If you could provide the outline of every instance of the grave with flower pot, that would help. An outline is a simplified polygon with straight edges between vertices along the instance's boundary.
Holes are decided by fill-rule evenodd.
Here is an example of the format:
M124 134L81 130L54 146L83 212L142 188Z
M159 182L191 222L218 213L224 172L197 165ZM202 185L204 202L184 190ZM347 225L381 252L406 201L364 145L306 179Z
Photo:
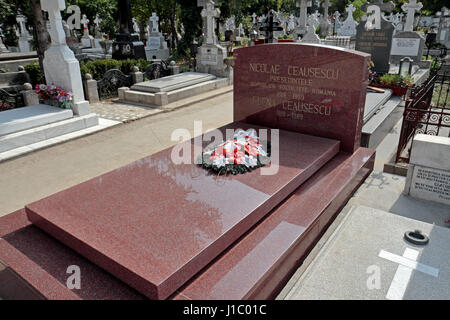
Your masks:
M41 296L48 299L249 299L274 297L324 230L355 190L372 171L375 151L359 147L368 74L368 54L321 46L298 44L269 44L264 46L243 48L235 51L236 71L234 101L234 122L213 132L187 141L29 205L25 209L4 217L12 227L0 228L0 259ZM75 263L89 274L80 290L68 290L64 277L53 275ZM22 243L32 243L23 250ZM29 274L39 274L37 279Z
M36 88L36 93L39 97L39 104L6 111L0 113L0 158L7 152L15 149L28 146L54 138L98 125L98 116L90 112L89 102L85 101L81 78L79 63L66 43L66 37L62 23L61 10L65 10L65 0L41 0L42 10L49 12L49 17L51 41L51 46L46 50L43 63L47 84L39 84Z

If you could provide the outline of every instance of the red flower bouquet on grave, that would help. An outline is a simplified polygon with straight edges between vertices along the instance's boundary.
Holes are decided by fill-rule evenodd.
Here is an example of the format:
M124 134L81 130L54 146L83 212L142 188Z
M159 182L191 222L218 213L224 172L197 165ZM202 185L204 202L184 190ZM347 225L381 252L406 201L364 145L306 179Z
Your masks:
M230 173L234 175L252 171L269 163L270 161L270 144L261 142L253 128L247 131L239 130L234 134L233 139L225 141L214 148L203 152L202 157L202 166L206 169L211 170L221 175ZM266 149L264 149L264 145L266 145Z
M38 94L40 102L45 104L54 106L65 109L70 109L73 105L73 97L72 92L66 91L60 87L53 85L37 84L35 88L36 95Z

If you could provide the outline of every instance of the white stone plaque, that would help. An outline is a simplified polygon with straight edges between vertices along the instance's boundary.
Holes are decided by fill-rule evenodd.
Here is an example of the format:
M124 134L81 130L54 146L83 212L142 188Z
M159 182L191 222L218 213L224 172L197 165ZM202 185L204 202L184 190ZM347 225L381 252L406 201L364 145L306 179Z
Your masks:
M217 65L218 63L218 52L217 48L201 48L201 63L204 65Z
M161 38L159 37L149 37L148 40L149 41L148 46L151 50L156 50L160 49L161 45Z
M438 202L450 205L450 171L447 171L420 166L416 165L413 172L410 195L417 198Z
M422 41L420 39L412 38L393 38L392 40L392 44L391 55L398 55L411 57L416 56L419 54L420 41Z

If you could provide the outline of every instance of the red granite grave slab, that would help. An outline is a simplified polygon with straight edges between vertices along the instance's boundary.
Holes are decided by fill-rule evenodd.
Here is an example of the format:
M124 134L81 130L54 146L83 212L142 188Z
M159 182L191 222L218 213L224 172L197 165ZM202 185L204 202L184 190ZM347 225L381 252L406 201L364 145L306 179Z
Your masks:
M0 218L0 226L10 226L6 232L6 227L0 235L0 262L7 266L6 270L0 273L0 297L12 299L25 299L78 300L104 300L143 299L144 297L122 282L79 255L69 247L65 246L34 226L28 220L24 209ZM71 275L67 273L67 268L72 265L80 266L81 276L81 289L69 290L66 285L67 279ZM10 292L19 287L21 292Z
M279 172L275 175L261 175L261 168L245 175L218 177L193 164L175 165L171 159L172 149L168 149L27 206L28 218L37 226L151 299L165 299L215 258L338 153L340 142L281 130L279 136L281 143ZM225 128L249 128L247 124L235 123ZM193 141L187 143L191 148Z
M234 120L257 124L319 136L340 140L342 151L353 152L360 146L366 91L368 81L368 62L371 55L360 52L318 45L290 43L268 44L238 49L234 51L235 67L234 82Z
M316 173L281 205L275 209L259 224L187 284L182 290L172 297L176 299L239 299L272 298L301 261L299 257L303 255L335 214L346 202L349 197L364 180L373 168L374 152L366 149L359 149L354 155L340 154ZM0 258L18 277L15 283L9 284L17 288L21 284L27 285L47 299L142 299L143 297L121 282L45 233L27 222L25 209L0 218L0 228L9 225L8 230L2 229L0 244ZM82 274L90 276L82 281L81 290L70 290L66 287L67 265L79 265ZM280 236L280 230L290 231L284 236ZM0 284L6 275L0 271ZM17 298L17 296L2 296L6 298ZM228 286L224 281L230 281Z
M244 299L272 299L279 293L285 284L298 267L302 259L309 251L311 247L319 238L333 218L346 203L353 193L372 171L375 158L375 151L361 148L352 155L342 153L331 161L321 170L278 207L262 222L220 256L217 260L176 293L173 299L190 299L194 300L213 299L239 300Z

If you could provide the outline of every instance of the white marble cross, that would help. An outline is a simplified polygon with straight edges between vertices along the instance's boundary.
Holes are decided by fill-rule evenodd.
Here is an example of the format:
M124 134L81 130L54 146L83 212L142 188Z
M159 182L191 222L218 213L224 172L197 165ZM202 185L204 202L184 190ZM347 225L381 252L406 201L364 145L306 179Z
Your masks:
M210 1L207 1L204 9L202 10L201 15L206 21L206 44L214 44L216 43L214 31L215 25L215 18L216 18L220 16L220 9L216 8L213 0L208 0Z
M439 274L439 269L417 262L419 251L408 248L406 248L403 256L393 254L384 250L380 250L379 257L395 263L399 264L389 289L387 293L386 298L390 300L401 300L403 299L412 276L414 270L425 274L438 278Z
M81 21L81 22L84 28L88 28L88 25L90 21L84 13Z
M311 7L312 5L311 1L305 0L298 0L296 1L296 5L299 9L300 7L300 15L299 24L300 28L306 28L307 20L307 11L308 7Z
M295 17L292 13L289 17L288 23L287 26L288 31L291 31L295 29L296 25L295 21Z
M102 19L97 16L99 15L96 15L96 17L94 21L96 28L98 29L102 21Z
M50 28L49 32L51 37L51 45L53 46L66 45L66 39L62 21L61 11L66 8L65 0L41 0L41 7L43 11L47 11L49 15L49 20Z
M335 14L334 12L333 16L335 20L339 20L339 19L341 15L339 11L335 11Z
M26 17L22 15L20 15L16 17L16 21L17 21L20 27L20 33L21 35L25 35L27 34L26 23Z
M324 9L324 19L328 19L329 12L328 14L329 8L329 0L325 0L323 4L322 5Z
M352 36L356 35L356 23L353 17L353 13L356 9L351 3L346 9L347 13L347 17L338 33L339 36Z
M404 31L413 31L415 10L416 11L417 11L421 10L423 6L421 2L417 3L416 0L410 0L410 2L408 3L404 3L401 8L406 13L407 13L406 21L404 27Z
M257 23L257 19L256 21L257 16L256 13L253 13L252 18L252 23L255 24Z
M89 28L88 26L90 21L84 13L81 21L81 22L83 26L84 32L84 36L89 36Z
M140 33L140 31L139 24L138 24L136 19L134 18L132 18L133 28L135 33Z
M159 17L155 14L157 13L153 12L151 18L150 16L150 20L152 24L152 33L159 33L159 27L158 23L159 21Z

